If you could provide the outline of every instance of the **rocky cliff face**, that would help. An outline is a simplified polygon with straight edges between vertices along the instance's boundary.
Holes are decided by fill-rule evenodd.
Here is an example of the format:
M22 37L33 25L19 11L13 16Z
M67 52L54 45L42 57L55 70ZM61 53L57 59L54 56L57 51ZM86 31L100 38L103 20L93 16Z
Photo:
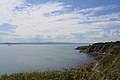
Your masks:
M96 55L95 56L95 60L91 60L84 64L80 66L80 69L85 71L89 71L98 72L100 75L105 74L115 77L113 76L120 76L120 43L118 40L117 42L113 42L101 43L96 43L92 45L86 46L77 47L76 49L81 51L80 52L88 53ZM116 74L114 72L115 70Z
M92 45L86 46L81 46L74 49L79 50L81 51L79 52L87 53L100 54L105 54L105 52L106 52L110 49L111 49L116 46L119 46L120 45L120 41L116 41L118 42L112 42L100 43L96 43Z

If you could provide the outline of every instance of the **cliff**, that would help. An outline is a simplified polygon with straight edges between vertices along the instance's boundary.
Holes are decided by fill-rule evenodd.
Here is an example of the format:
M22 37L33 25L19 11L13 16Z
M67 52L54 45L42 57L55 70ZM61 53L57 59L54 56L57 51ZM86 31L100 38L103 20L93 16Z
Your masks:
M95 55L95 59L93 60L91 60L84 64L80 66L80 69L84 71L90 71L94 73L98 73L96 74L96 78L101 79L117 80L119 80L120 78L120 41L116 41L118 42L112 42L100 43L96 43L92 45L86 46L77 47L76 49L81 51L79 52L82 52Z
M97 43L87 46L81 46L74 49L79 50L81 51L79 52L87 53L91 53L96 54L100 53L98 54L105 54L105 52L115 47L116 46L120 46L120 41L115 41L117 42L109 42L101 43Z

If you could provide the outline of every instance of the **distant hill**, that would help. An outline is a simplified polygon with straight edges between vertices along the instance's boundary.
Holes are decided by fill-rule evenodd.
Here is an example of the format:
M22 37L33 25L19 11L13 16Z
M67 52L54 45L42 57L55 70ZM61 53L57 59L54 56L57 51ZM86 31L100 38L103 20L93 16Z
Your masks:
M5 43L0 43L1 44L91 44L89 43L80 43L68 42L15 42L17 43L9 42L3 42Z

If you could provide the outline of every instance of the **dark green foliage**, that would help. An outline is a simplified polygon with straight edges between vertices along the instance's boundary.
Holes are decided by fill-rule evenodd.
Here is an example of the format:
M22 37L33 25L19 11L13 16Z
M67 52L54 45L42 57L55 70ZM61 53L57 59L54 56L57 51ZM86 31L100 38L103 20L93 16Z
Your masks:
M8 74L3 74L0 79L1 80L6 80L8 76L6 75Z
M81 46L76 48L77 50L81 50L81 52L90 53L95 53L96 52L103 53L117 45L120 45L120 41L115 41L117 42L112 42L98 43L94 43L93 45L85 46Z

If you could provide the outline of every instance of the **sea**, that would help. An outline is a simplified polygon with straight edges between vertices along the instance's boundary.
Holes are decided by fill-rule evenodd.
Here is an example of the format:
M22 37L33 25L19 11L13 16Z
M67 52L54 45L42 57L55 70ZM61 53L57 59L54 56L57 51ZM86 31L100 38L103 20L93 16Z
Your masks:
M44 71L61 70L71 68L75 68L82 64L83 64L89 60L93 59L94 58L93 56L89 54L81 53L77 50L75 50L76 47L81 46L90 45L88 44L13 44L15 45L0 44L0 75L4 74L21 73L27 72L40 71Z

